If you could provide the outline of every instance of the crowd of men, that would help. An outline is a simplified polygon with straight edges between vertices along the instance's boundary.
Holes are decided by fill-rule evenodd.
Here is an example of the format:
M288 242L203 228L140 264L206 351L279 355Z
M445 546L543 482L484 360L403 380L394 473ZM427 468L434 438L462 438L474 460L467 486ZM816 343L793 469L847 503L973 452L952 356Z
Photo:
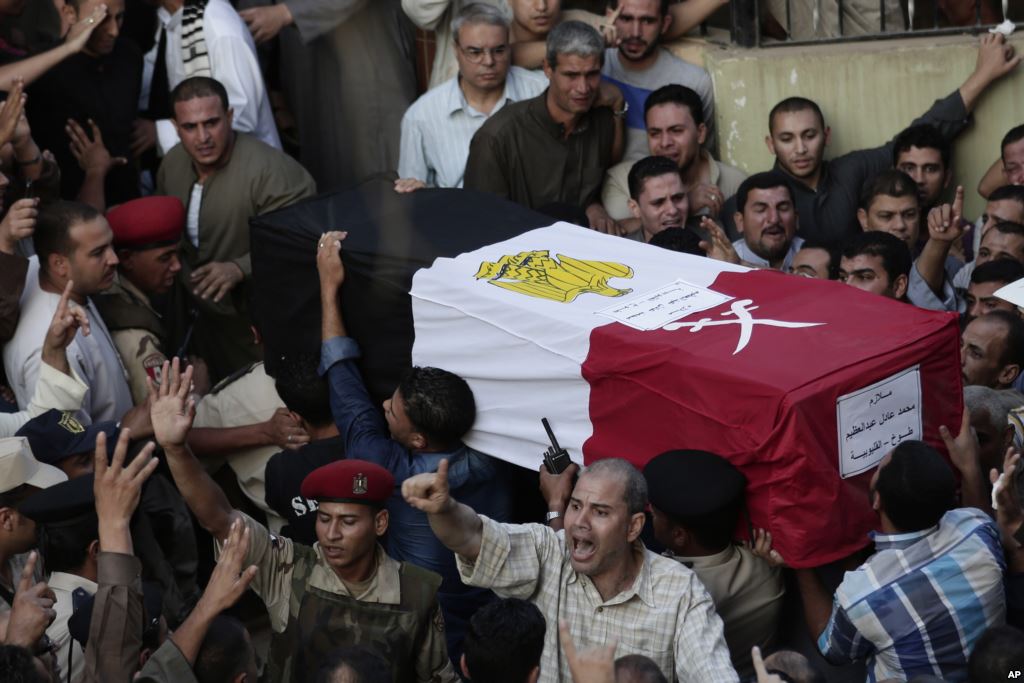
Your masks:
M664 47L727 4L724 0L572 2L568 0L299 0L240 9L225 0L60 0L0 1L0 87L7 93L0 110L0 347L0 680L53 683L301 681L817 682L851 674L873 681L995 682L1024 669L1024 317L997 289L1024 279L1024 124L1005 132L998 161L979 183L985 213L967 217L950 149L984 96L1022 60L1001 33L983 34L972 74L888 142L825 159L831 130L814 100L789 96L765 112L773 168L750 174L716 158L714 87L709 74ZM411 367L382 407L372 401L343 312L345 232L324 232L315 249L321 308L321 349L282 357L269 373L252 300L251 218L379 177L392 179L396 195L447 187L480 191L591 230L704 258L842 282L878 296L960 316L964 421L940 428L945 453L919 440L900 443L874 468L868 492L878 525L861 552L827 568L790 569L762 528L740 541L748 477L721 454L687 449L686 438L639 469L619 457L538 472L530 507L515 467L464 442L477 416L473 391L464 379L441 368ZM436 49L426 91L417 97L414 27L433 33Z

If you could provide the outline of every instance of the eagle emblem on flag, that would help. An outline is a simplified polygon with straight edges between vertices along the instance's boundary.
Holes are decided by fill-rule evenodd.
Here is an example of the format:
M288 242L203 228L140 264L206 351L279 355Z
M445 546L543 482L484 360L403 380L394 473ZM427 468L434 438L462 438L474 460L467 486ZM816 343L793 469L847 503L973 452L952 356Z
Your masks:
M569 304L582 294L591 293L609 297L618 297L630 293L633 289L619 289L609 285L608 281L613 278L632 278L634 269L626 265L614 262L575 259L561 254L551 257L548 250L536 250L503 256L495 262L484 261L475 276L477 280L485 279L493 285L528 296Z

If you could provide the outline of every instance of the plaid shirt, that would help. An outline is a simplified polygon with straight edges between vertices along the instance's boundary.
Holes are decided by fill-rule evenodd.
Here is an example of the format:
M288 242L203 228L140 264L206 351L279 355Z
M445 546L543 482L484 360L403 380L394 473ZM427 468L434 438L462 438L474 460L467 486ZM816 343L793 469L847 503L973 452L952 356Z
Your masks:
M928 673L952 682L966 680L967 657L975 642L989 626L1005 623L1003 576L1005 563L998 532L991 519L979 510L967 508L946 512L937 527L918 532L890 535L874 534L877 553L855 571L847 573L836 593L832 617L818 641L819 649L832 663L868 659L868 681L909 678Z
M541 664L540 682L573 681L559 643L557 621L566 619L577 649L588 649L617 640L616 657L634 653L649 656L670 680L697 683L733 682L738 681L723 636L722 623L715 611L711 598L694 573L679 563L646 550L638 541L633 550L643 555L642 569L631 587L605 602L589 578L573 571L563 533L538 524L515 525L498 523L483 516L483 536L479 555L475 563L458 556L459 569L466 584L492 588L498 595L531 600L540 609L548 624Z

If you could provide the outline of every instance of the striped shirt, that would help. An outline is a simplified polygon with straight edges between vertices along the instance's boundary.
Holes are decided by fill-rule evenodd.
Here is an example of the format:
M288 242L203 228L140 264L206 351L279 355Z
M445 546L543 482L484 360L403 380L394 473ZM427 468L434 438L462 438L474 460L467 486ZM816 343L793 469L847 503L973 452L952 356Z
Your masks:
M631 587L605 601L589 578L573 570L562 530L558 532L539 524L514 525L498 523L482 515L483 528L480 552L474 563L456 555L464 583L491 588L500 596L531 600L548 621L540 669L540 683L569 682L573 679L559 643L557 621L567 620L576 649L588 649L617 640L616 657L636 653L652 658L669 680L677 679L682 683L709 683L738 681L723 635L723 627L709 594L694 573L679 563L646 550L638 540L633 551L644 555L641 570Z
M929 673L951 682L966 680L967 657L976 641L988 627L1005 622L1005 601L1003 578L1005 563L998 532L990 518L975 508L947 511L936 528L905 534L874 534L876 553L855 571L847 573L837 590L831 619L818 641L819 650L833 663L867 659L868 681L873 682L890 678L905 679Z
M513 66L506 77L504 93L489 115L477 111L468 104L456 77L425 93L409 107L402 119L399 167L399 178L416 178L433 187L461 187L472 138L485 121L508 103L532 98L544 91L548 83L544 76Z

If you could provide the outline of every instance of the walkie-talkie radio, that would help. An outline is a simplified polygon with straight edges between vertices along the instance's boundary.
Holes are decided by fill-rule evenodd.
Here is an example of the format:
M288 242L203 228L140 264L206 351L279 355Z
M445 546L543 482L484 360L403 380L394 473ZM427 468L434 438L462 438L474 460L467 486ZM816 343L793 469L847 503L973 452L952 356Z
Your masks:
M550 448L544 452L543 456L545 466L550 473L556 475L561 474L572 462L572 461L566 449L560 447L546 417L542 419L542 423L546 431L551 444Z

